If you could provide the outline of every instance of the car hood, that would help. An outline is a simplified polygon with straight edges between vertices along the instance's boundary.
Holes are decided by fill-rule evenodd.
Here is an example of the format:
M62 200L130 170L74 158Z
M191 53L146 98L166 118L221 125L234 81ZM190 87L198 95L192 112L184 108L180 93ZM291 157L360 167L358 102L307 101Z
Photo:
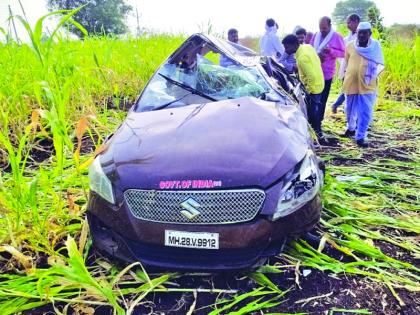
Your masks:
M307 120L296 106L277 104L249 97L235 99L141 113L131 112L111 139L107 151L101 160L103 164L114 165L111 178L116 188L122 191L132 188L147 189L174 189L233 188L256 187L265 188L280 178L304 157L308 149L308 137Z

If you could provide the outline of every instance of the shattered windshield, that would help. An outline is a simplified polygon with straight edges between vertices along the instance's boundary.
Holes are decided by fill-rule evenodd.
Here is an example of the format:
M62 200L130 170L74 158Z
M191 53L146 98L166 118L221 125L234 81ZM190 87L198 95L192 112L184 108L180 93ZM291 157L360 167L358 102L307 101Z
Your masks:
M247 96L259 98L270 101L279 101L284 98L272 88L260 71L261 67L257 65L246 67L240 64L214 47L205 43L186 43L186 47L169 59L156 73L144 91L137 105L137 111L148 111L162 109L170 106L176 107L242 97Z

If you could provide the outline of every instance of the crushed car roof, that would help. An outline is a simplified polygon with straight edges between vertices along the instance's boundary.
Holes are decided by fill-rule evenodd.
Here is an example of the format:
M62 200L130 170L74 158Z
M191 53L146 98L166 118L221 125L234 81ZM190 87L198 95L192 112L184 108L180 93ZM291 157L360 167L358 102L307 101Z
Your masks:
M175 53L171 55L170 59L177 59L177 51L184 51L183 47L190 45L192 43L196 43L196 47L202 47L204 42L215 48L228 57L236 61L244 66L253 66L259 64L261 57L257 53L250 49L244 46L223 40L210 35L201 34L197 33L190 36L183 44Z

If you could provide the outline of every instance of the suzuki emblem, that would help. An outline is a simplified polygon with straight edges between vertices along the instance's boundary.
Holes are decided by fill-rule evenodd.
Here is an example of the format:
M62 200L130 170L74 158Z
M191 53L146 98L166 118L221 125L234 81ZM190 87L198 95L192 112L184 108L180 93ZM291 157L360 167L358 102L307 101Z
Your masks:
M182 210L181 213L183 215L190 220L194 218L200 214L200 213L197 209L202 206L196 201L192 198L188 198L188 199L184 201L180 204L185 210Z

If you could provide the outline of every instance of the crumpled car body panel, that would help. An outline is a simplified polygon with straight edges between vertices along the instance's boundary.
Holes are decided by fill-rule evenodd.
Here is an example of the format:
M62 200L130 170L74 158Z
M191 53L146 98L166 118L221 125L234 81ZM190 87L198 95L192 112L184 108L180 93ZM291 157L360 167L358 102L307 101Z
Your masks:
M184 179L187 173L189 178L210 178L223 181L223 188L238 188L252 186L265 188L283 175L304 158L308 147L308 134L305 117L295 106L282 106L281 109L273 103L253 98L236 99L182 107L175 110L170 109L140 113L131 112L118 131L109 149L114 153L112 157L123 190L134 187L146 189L159 189L159 180Z

